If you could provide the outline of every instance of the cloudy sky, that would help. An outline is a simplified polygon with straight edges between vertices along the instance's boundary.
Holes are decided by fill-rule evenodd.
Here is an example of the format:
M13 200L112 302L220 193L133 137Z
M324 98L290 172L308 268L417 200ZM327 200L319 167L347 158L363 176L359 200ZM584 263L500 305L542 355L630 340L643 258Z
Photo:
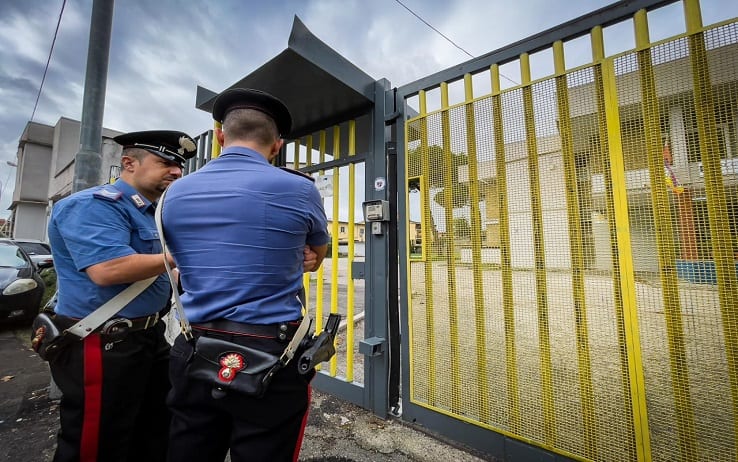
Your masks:
M180 129L195 136L211 127L209 115L194 108L196 85L220 92L285 49L294 15L299 16L311 32L374 78L387 78L395 87L468 60L469 56L420 21L394 0L117 0L115 7L104 119L104 126L115 130ZM32 114L63 0L2 0L0 7L0 180L3 184L0 199L0 217L7 217L16 171L6 163L15 159L19 137ZM401 0L407 6L473 56L481 55L613 2L601 0ZM92 0L67 0L51 61L33 121L53 125L61 116L80 120ZM651 38L658 39L677 34L684 30L680 4L675 4L657 15L651 25ZM705 25L738 15L738 3L734 0L701 0ZM632 48L630 25L606 31L607 54ZM608 41L608 34L622 34L622 39Z

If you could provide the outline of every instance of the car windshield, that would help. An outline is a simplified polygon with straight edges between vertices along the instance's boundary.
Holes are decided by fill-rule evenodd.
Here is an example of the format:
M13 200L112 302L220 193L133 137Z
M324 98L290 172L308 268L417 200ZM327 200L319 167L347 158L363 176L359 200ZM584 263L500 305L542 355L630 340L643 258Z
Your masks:
M24 256L20 248L12 245L0 244L0 267L24 268L30 265L26 258Z
M51 253L49 248L45 244L41 243L27 242L18 242L18 245L25 250L27 254L32 255L48 255Z

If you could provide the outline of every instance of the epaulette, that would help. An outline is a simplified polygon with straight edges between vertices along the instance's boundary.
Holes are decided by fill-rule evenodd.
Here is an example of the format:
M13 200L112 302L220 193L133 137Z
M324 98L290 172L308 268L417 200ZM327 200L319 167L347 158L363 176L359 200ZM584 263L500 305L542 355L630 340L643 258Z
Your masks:
M93 193L93 197L109 201L114 202L118 200L122 197L122 192L115 189L109 189L104 187L98 190Z
M282 170L293 174L298 175L310 180L311 182L315 182L315 179L310 175L306 173L293 169L286 167L278 167Z

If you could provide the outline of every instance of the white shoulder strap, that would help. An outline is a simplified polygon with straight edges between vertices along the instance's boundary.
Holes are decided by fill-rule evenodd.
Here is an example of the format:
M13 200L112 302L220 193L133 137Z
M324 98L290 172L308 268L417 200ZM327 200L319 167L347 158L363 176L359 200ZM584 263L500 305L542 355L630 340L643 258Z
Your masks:
M153 277L135 282L123 290L114 297L71 327L67 331L81 338L83 338L90 334L101 325L120 311L148 287L159 277L154 275Z
M164 201L168 187L161 196L157 205L155 213L155 219L160 240L164 255L164 261L171 285L174 299L173 302L181 328L181 331L186 340L190 341L193 337L190 325L183 308L179 294L177 281L165 255L168 251L162 223L162 217Z

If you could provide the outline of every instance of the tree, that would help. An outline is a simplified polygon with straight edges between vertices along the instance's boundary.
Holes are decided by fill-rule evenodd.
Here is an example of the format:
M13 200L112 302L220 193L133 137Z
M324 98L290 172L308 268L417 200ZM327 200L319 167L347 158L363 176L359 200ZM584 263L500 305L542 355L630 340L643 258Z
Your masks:
M465 218L455 218L454 221L454 234L457 239L467 239L471 237L471 227L469 221Z
M409 182L409 191L420 191L421 187L418 177L426 173L426 183L433 192L432 200L444 208L446 214L453 216L453 208L463 207L469 204L469 195L467 183L459 183L458 172L460 166L468 164L468 156L462 152L458 154L451 152L450 156L444 155L443 148L437 145L427 147L427 152L423 152L420 146L408 152L408 178L413 178ZM452 189L452 206L449 210L446 206L446 188L449 184ZM438 242L438 231L431 213L431 228L434 242ZM451 171L451 178L446 178L447 169ZM470 228L467 222L466 235L470 235ZM450 170L447 163L451 162ZM424 169L424 163L428 165ZM430 195L431 191L425 192Z

